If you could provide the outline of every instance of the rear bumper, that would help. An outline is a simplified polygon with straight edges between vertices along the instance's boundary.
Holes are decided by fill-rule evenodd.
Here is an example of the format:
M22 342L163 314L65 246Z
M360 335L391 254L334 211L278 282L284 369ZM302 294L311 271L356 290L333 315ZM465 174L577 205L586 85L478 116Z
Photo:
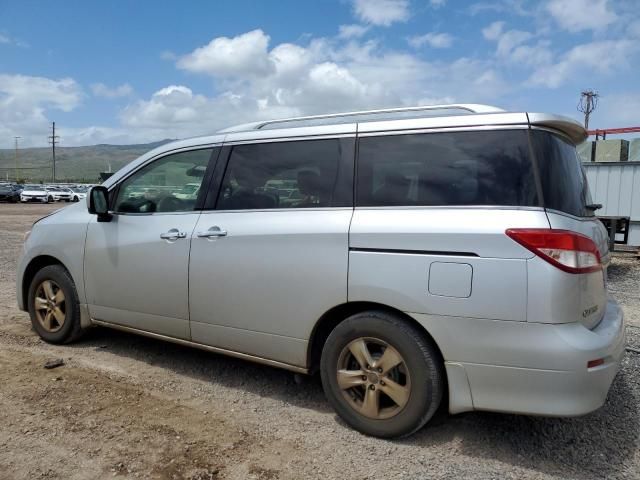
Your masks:
M579 323L557 324L534 324L526 322L497 322L474 319L469 320L482 323L485 328L478 326L468 327L464 336L444 338L442 349L449 378L450 412L455 413L470 410L483 410L549 416L578 416L594 411L603 405L611 385L619 369L626 343L624 317L621 309L614 300L609 300L604 318L595 329L589 330ZM588 369L587 362L602 358L606 362L602 365ZM461 345L453 345L451 338L455 338ZM438 343L438 333L433 338Z

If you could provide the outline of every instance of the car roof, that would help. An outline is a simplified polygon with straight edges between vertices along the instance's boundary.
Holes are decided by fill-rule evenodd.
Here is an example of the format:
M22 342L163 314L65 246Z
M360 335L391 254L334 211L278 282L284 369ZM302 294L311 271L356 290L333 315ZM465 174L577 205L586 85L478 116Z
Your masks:
M587 137L587 132L581 124L570 118L554 114L522 112L508 112L494 106L478 104L445 104L340 113L260 121L227 128L213 135L196 137L171 142L153 149L132 162L105 181L103 185L109 187L129 172L153 158L162 154L200 147L204 148L218 145L292 138L311 138L319 136L331 136L373 134L386 132L419 131L476 128L505 128L519 126L529 126L554 130L566 136L575 144L583 142Z

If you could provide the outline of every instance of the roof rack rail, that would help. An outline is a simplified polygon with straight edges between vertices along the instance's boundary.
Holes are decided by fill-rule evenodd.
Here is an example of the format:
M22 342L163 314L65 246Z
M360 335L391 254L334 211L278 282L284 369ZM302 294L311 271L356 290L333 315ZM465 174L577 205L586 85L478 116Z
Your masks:
M219 133L253 130L259 130L266 126L276 124L283 124L301 121L338 118L342 118L354 116L371 115L408 112L447 110L459 110L471 114L504 112L504 110L494 106L479 104L442 104L440 105L429 105L409 107L401 107L382 109L349 112L317 115L296 117L281 119L267 120L234 126L220 131Z

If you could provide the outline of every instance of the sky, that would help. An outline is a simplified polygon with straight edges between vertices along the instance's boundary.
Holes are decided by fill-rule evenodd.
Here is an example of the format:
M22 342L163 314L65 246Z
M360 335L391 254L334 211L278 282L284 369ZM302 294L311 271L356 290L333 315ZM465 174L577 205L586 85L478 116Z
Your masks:
M601 95L589 126L596 128L640 126L640 0L543 0L538 2L513 0L334 0L104 1L68 0L62 1L0 0L0 148L12 148L18 135L22 146L46 146L51 122L55 120L61 146L140 143L209 134L235 124L265 119L388 107L451 103L485 103L513 111L532 111L556 113L582 119L576 108L581 90L594 89Z

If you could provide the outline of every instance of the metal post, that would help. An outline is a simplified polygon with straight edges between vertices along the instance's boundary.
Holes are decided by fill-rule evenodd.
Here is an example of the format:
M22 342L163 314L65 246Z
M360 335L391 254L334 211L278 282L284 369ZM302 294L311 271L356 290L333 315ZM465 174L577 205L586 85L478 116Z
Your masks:
M613 218L610 223L609 240L609 248L610 252L614 252L615 248L615 241L617 230L617 218Z
M14 137L15 143L15 174L16 184L18 181L18 140L23 137L17 136Z
M577 109L584 113L584 119L585 129L588 130L589 120L590 114L594 111L597 106L599 94L592 90L586 90L581 92L581 97Z
M56 164L55 151L55 147L58 142L59 136L56 136L55 131L55 122L52 122L52 134L48 138L52 146L52 183L55 183L56 177Z

